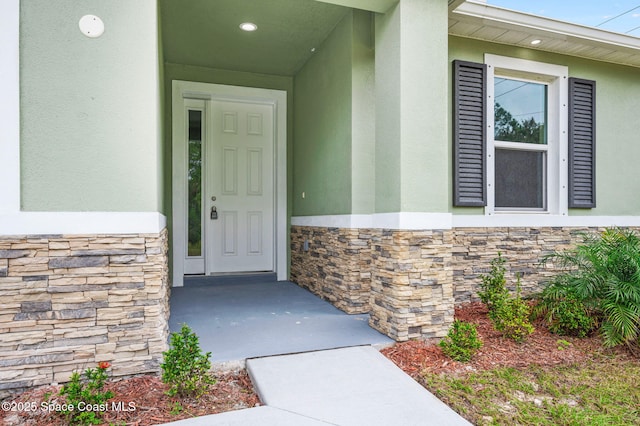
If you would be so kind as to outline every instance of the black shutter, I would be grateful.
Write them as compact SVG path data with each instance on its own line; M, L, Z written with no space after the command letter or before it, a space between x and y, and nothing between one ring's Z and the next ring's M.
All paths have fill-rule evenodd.
M595 143L596 119L595 114L596 104L595 81L573 78L569 78L569 208L592 208L596 207L595 196Z
M454 191L453 198L453 206L486 206L486 168L485 164L486 144L486 65L461 61L454 61L454 74L453 102L454 106L453 121L453 159L454 163L453 184Z

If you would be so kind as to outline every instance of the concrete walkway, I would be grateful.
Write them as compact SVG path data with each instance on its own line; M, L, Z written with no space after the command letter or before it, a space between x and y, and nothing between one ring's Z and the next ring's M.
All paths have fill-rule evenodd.
M176 426L235 425L285 426L326 425L354 426L397 425L401 426L422 425L441 425L450 426L470 424L402 371L370 345L346 348L251 359L247 360L247 367L257 392L265 406L190 419L169 423Z

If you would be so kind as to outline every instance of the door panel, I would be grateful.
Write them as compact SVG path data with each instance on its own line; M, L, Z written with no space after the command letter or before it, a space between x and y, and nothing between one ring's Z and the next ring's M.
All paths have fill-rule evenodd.
M237 148L229 147L224 147L222 150L222 172L221 195L238 195L238 173Z
M247 254L251 256L260 256L263 252L263 245L262 240L264 223L263 222L263 215L261 211L247 212L248 246L248 250Z
M273 106L241 102L213 100L211 110L211 135L206 152L207 181L206 210L209 214L206 220L206 273L229 272L274 271L274 167ZM218 219L210 219L212 207L218 214Z
M219 242L222 246L221 256L237 256L238 252L237 251L238 231L237 220L238 212L234 211L223 211L221 215L220 240ZM214 241L213 244L217 244Z

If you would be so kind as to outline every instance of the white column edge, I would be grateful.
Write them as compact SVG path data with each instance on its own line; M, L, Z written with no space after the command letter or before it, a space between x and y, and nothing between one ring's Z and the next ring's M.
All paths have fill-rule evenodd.
M0 37L1 45L0 52L4 52L0 58L0 129L2 129L2 141L0 141L0 158L2 162L0 169L0 213L14 213L20 211L20 111L19 68L19 0L6 0L0 7Z

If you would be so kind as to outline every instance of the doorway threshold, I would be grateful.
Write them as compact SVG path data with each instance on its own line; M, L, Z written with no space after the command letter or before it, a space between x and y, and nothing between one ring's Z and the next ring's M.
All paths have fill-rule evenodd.
M195 287L215 285L228 284L270 283L277 282L277 276L275 272L245 272L241 273L219 273L208 275L184 275L184 287Z

